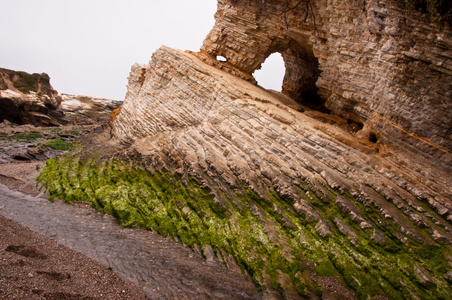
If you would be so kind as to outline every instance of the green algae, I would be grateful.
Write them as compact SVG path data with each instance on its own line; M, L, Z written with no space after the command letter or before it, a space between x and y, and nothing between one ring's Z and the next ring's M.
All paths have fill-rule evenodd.
M32 132L28 132L30 133L18 133L8 136L6 136L7 139L11 140L15 139L14 140L21 142L26 142L28 143L33 142L43 137L41 134Z
M211 246L219 259L227 255L232 255L242 270L250 275L262 292L268 289L279 290L283 296L285 287L279 279L280 272L288 275L300 296L309 297L313 291L316 295L322 295L322 287L312 279L312 273L322 277L332 277L352 289L361 299L384 294L394 299L408 298L413 293L424 299L434 299L447 298L451 291L449 286L442 276L447 268L444 256L448 253L444 248L421 245L414 242L408 247L393 237L387 229L378 223L376 208L363 206L349 193L341 196L346 197L362 211L367 210L370 216L368 220L377 228L382 231L394 247L380 246L371 241L369 232L360 228L330 202L339 195L337 191L323 187L327 194L312 190L306 185L298 187L302 193L318 210L325 221L329 224L333 236L321 238L315 229L315 225L293 211L291 200L282 198L270 187L267 192L267 200L263 199L243 183L242 189L230 189L227 193L220 189L213 191L198 179L186 175L180 176L162 170L148 169L134 162L115 159L102 160L92 157L80 161L81 147L74 147L71 152L59 158L49 160L37 180L51 193L51 199L58 197L68 202L89 201L95 209L112 215L127 227L140 227L153 230L163 235L174 237L187 246L202 248L207 245ZM434 277L438 284L434 288L423 286L413 272L414 262L418 263ZM358 235L360 241L356 246L337 229L332 221L337 216ZM215 202L215 194L222 199ZM204 174L206 181L214 182Z
M64 150L62 151L69 150L71 147L71 143L60 139L54 139L47 141L42 145L58 150Z

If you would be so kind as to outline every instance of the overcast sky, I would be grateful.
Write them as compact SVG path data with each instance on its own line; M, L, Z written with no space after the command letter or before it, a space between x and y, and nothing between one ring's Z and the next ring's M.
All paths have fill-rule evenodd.
M0 26L2 33L0 40L0 67L32 73L49 73L53 87L61 93L90 95L123 100L126 92L127 79L131 66L135 63L148 63L153 52L162 45L183 50L199 51L204 39L214 24L214 15L217 4L215 0L39 0L0 0ZM258 76L257 81L268 88L280 89L283 74L281 58L277 59L271 58L264 65L263 71L268 68L271 76L265 76L268 82Z

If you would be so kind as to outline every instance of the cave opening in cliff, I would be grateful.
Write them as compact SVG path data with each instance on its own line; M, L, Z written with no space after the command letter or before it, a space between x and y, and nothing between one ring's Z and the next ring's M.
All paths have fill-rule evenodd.
M373 143L377 143L378 142L378 138L376 134L372 132L369 134L369 141Z
M319 65L318 61L313 52L312 45L296 43L294 42L287 48L281 52L286 68L282 89L282 92L290 97L302 105L310 109L320 111L325 113L329 113L324 104L326 102L320 97L316 83L320 75Z
M16 104L10 99L4 98L0 98L0 122L1 124L4 120L8 120L10 122L21 125L23 124L21 119L19 110Z
M313 53L312 46L306 43L301 45L295 41L284 45L276 45L257 70L253 72L253 75L259 85L264 88L279 91L290 97L307 108L329 114L329 110L324 106L325 100L319 95L316 83L320 75L319 64L317 59Z
M266 89L271 89L280 92L282 91L283 80L286 71L283 58L280 53L273 53L265 60L260 69L255 71L253 75L257 82L260 86Z

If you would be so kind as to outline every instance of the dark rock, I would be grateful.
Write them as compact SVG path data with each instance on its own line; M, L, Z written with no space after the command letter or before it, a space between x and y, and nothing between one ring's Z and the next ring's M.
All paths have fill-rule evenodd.
M50 78L46 73L38 74L30 74L23 72L9 70L0 68L0 122L6 120L18 124L31 124L39 126L57 126L65 123L62 112L57 110L62 100L58 92L54 90L50 84Z

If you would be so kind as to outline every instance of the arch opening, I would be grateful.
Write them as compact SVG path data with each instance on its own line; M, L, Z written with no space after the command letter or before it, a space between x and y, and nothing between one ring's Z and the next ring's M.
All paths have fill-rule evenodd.
M283 93L305 107L309 110L314 110L326 113L330 112L325 106L325 99L320 96L316 83L320 75L319 65L318 61L313 52L312 46L294 41L293 42L276 45L272 47L271 55L267 56L263 62L253 73L254 78L261 87L278 91Z
M325 113L329 113L329 110L324 106L325 101L320 97L316 83L320 75L319 64L317 59L314 55L312 49L295 44L283 51L282 54L286 67L286 72L283 84L282 92L290 97L302 105L306 106L310 109L320 111Z
M282 91L283 82L286 71L283 58L281 54L276 52L267 57L267 58L261 66L261 68L255 71L253 75L257 82L260 86L266 89L271 89L280 92Z
M227 62L227 58L223 57L225 56L217 55L216 58L217 61L222 62Z

